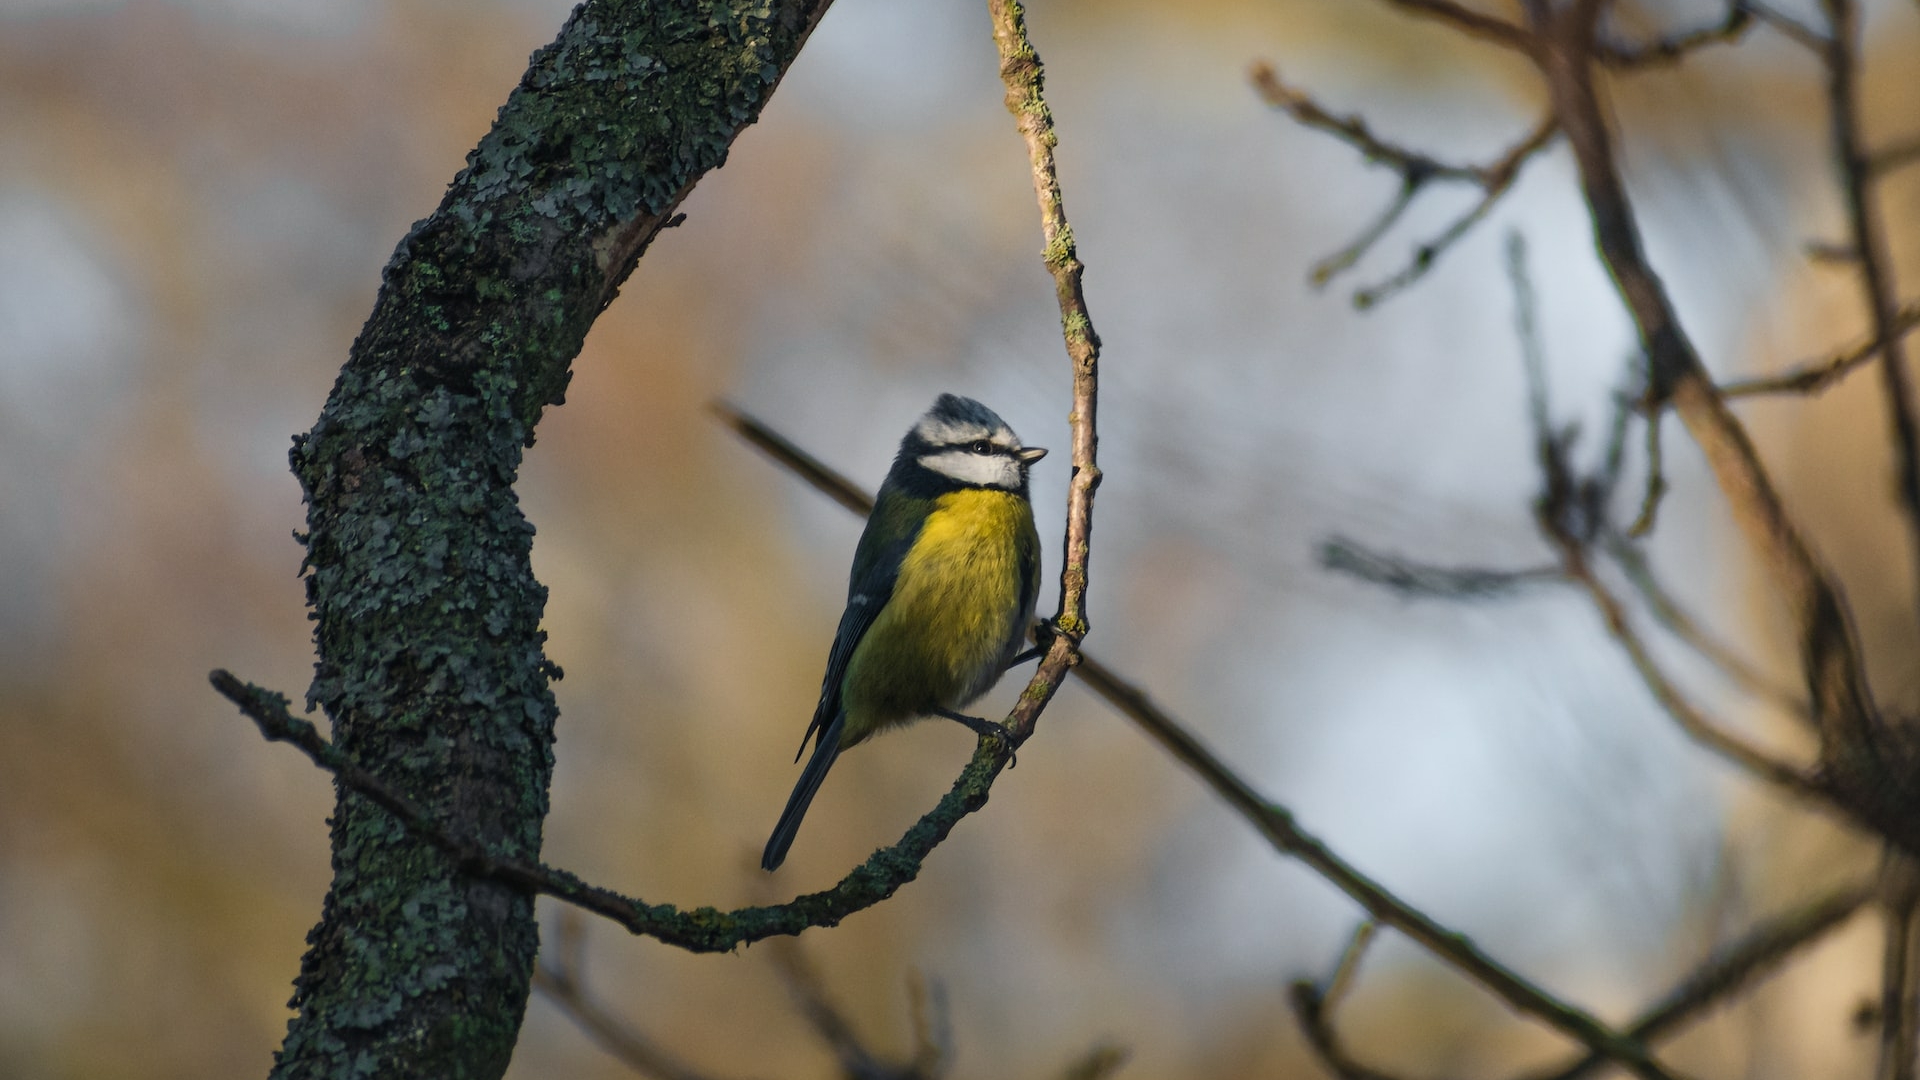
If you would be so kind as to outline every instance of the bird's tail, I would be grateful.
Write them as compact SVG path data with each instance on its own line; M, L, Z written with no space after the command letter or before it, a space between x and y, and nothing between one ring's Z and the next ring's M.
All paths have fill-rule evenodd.
M765 871L774 871L784 860L807 810L839 753L844 722L844 711L839 711L816 742L814 753L807 763L765 848L761 865Z

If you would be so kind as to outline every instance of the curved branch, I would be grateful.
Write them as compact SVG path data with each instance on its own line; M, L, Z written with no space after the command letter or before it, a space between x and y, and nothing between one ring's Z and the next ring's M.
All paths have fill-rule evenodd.
M1100 344L1085 303L1081 280L1084 271L1065 212L1053 156L1057 140L1043 91L1044 70L1028 38L1019 0L989 0L1007 107L1027 145L1044 238L1042 258L1054 281L1064 341L1073 369L1072 411L1069 416L1072 433L1072 474L1069 490L1059 612L1054 624L1072 643L1057 642L1043 665L1059 657L1062 661L1088 630L1085 605L1093 497L1102 477L1096 462L1097 369ZM1026 693L1032 694L1041 686L1038 673Z
M986 804L988 790L1007 760L1009 750L996 739L985 739L949 793L893 846L878 851L829 890L800 896L785 904L747 907L724 912L707 906L690 910L634 899L583 881L569 872L496 850L475 836L435 816L407 794L353 760L343 749L321 736L312 723L290 713L287 698L219 670L211 674L212 685L258 725L266 739L291 743L357 793L399 820L410 835L442 851L463 873L501 883L527 895L548 895L609 919L633 933L696 952L722 952L773 936L797 934L808 928L836 925L846 917L886 899L917 876L925 856L946 837L958 820Z

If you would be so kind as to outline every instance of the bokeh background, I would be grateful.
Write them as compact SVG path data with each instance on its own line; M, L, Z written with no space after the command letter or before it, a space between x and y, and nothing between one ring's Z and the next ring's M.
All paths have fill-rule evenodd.
M1514 61L1357 0L1043 0L1029 12L1061 134L1060 169L1105 350L1090 644L1360 866L1527 973L1619 1019L1731 933L1875 859L1835 828L1761 794L1676 735L1579 597L1549 587L1471 605L1406 600L1320 569L1315 545L1336 533L1439 563L1521 567L1549 561L1528 517L1533 478L1503 236L1519 228L1529 241L1557 414L1598 438L1634 346L1591 245L1563 151L1536 161L1500 210L1414 289L1364 314L1347 301L1471 203L1469 190L1429 195L1352 277L1315 291L1306 271L1372 219L1398 180L1259 104L1245 70L1262 57L1331 106L1450 160L1490 159L1531 125L1541 95ZM291 749L266 745L204 682L216 665L298 695L311 672L287 440L312 423L399 237L428 211L568 5L556 0L0 0L0 1075L25 1079L262 1075L284 1027L291 979L326 886L330 782ZM754 864L790 784L859 523L723 432L705 406L731 399L871 487L903 429L943 389L988 401L1031 443L1064 447L1068 384L1022 146L1003 110L984 5L970 0L839 0L773 102L600 319L522 474L562 705L548 860L647 900L731 906L823 887L929 807L970 752L967 732L926 724L844 758L778 876ZM905 1050L910 971L946 987L960 1077L1049 1076L1102 1040L1128 1047L1132 1077L1312 1075L1286 1006L1286 980L1329 968L1359 913L1261 841L1095 698L1068 688L992 799L893 901L801 942L878 1048ZM1807 259L1804 245L1842 235L1813 61L1763 29L1741 46L1613 86L1626 166L1652 252L1717 372L1763 372L1857 338L1865 327L1851 273ZM1864 374L1815 401L1743 405L1802 520L1847 580L1887 699L1915 698L1913 583L1892 492L1877 381ZM832 1059L796 1014L766 949L699 959L589 923L589 981L605 1006L716 1075L827 1076ZM1848 1020L1875 983L1878 927L1861 917L1759 993L1678 1042L1677 1062L1712 1076L1862 1075L1872 1047ZM1432 1076L1553 1062L1566 1048L1399 942L1372 952L1342 1023L1371 1060ZM1742 649L1778 667L1789 653L1691 446L1675 436L1656 555L1673 588ZM1881 143L1913 134L1920 10L1892 1L1868 5L1867 127ZM511 1076L616 1077L626 1071L536 997ZM1665 652L1704 699L1762 735L1786 737L1778 718L1672 648ZM1623 3L1622 33L1718 18L1716 2ZM1884 187L1897 260L1914 267L1917 169ZM1056 454L1034 480L1053 580L1066 468Z

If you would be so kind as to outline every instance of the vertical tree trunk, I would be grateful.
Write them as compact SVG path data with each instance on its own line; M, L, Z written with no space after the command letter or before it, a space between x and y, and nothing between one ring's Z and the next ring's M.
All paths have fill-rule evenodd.
M574 12L555 41L540 51L434 214L414 227L386 268L378 300L312 432L296 439L291 460L309 501L306 571L319 657L309 699L326 708L339 746L465 832L515 856L537 857L548 800L556 712L539 627L545 594L528 565L533 529L520 512L512 485L543 408L561 401L581 340L653 237L702 173L721 165L738 131L752 123L830 0L590 0ZM275 1077L497 1077L506 1069L522 1020L538 939L531 898L457 873L447 859L364 799L342 790L332 822L333 882L296 983L294 1018L274 1069Z

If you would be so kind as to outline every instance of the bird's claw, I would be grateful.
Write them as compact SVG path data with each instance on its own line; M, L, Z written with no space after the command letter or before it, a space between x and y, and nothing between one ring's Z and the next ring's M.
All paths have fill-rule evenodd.
M981 737L999 740L1006 749L1009 770L1017 766L1017 758L1013 733L1006 725L948 710L940 710L939 715L959 723L971 730Z

